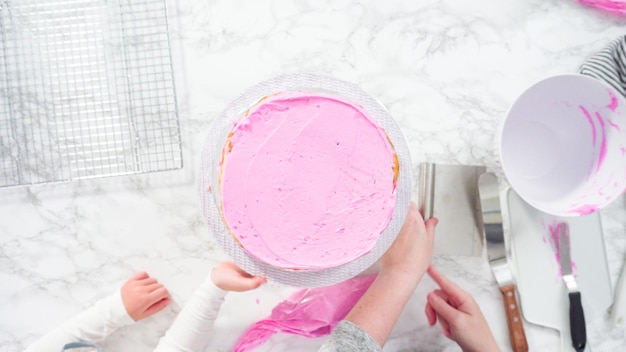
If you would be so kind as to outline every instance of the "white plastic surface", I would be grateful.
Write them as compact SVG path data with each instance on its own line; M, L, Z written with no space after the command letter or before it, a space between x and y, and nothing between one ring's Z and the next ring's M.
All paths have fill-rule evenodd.
M574 274L581 292L583 308L587 322L591 321L595 315L603 313L611 305L612 299L611 287L599 213L578 217L558 217L541 212L533 208L525 202L512 190L507 190L507 201L513 260L523 316L528 322L560 330L563 352L572 350L569 323L569 304L568 293L562 281L560 267L555 250L550 241L550 226L562 221L568 221L570 228L570 237L571 255L574 266ZM590 346L595 341L589 341Z
M502 164L507 179L520 196L536 208L551 214L563 216L575 216L594 212L610 203L626 189L626 100L603 82L586 76L570 74L551 77L541 81L528 88L512 105L502 126L500 142Z

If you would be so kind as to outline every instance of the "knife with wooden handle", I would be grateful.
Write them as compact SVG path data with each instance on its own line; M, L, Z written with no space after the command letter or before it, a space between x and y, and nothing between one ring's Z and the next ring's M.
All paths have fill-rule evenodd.
M506 246L502 220L499 185L497 177L491 173L485 173L479 177L479 193L485 236L485 240L489 262L491 268L497 283L503 296L508 325L510 340L514 352L522 352L529 351L519 307L516 296L516 287L511 270L508 263Z

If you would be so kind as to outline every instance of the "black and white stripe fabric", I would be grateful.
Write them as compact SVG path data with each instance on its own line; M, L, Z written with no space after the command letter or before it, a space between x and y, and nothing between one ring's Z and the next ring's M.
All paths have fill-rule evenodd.
M580 68L579 73L590 76L605 82L611 86L622 95L626 97L626 36L622 36L610 44L605 48L587 60Z

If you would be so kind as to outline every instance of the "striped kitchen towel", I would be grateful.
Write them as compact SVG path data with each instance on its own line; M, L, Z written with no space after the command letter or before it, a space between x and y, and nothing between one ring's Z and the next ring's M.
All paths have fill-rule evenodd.
M619 93L626 97L626 36L623 36L612 42L605 48L587 60L579 69L580 73L586 75L590 76L605 82L614 88Z

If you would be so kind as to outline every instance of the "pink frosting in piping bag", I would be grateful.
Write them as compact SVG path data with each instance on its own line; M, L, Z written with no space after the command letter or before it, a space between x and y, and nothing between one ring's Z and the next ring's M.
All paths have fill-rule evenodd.
M250 109L246 116L238 121L232 129L232 135L225 145L225 155L221 169L221 193L223 215L232 233L246 251L262 261L280 268L315 269L334 267L351 261L371 251L380 235L389 223L394 209L396 195L394 182L395 152L385 133L367 114L364 109L334 95L303 92L285 92L266 98Z
M299 290L295 292L284 301L278 304L272 311L271 315L264 319L253 324L238 340L232 352L242 352L251 351L268 340L273 335L279 332L308 337L318 337L330 334L334 328L349 312L369 287L375 278L375 275L368 275L354 278L331 286Z

